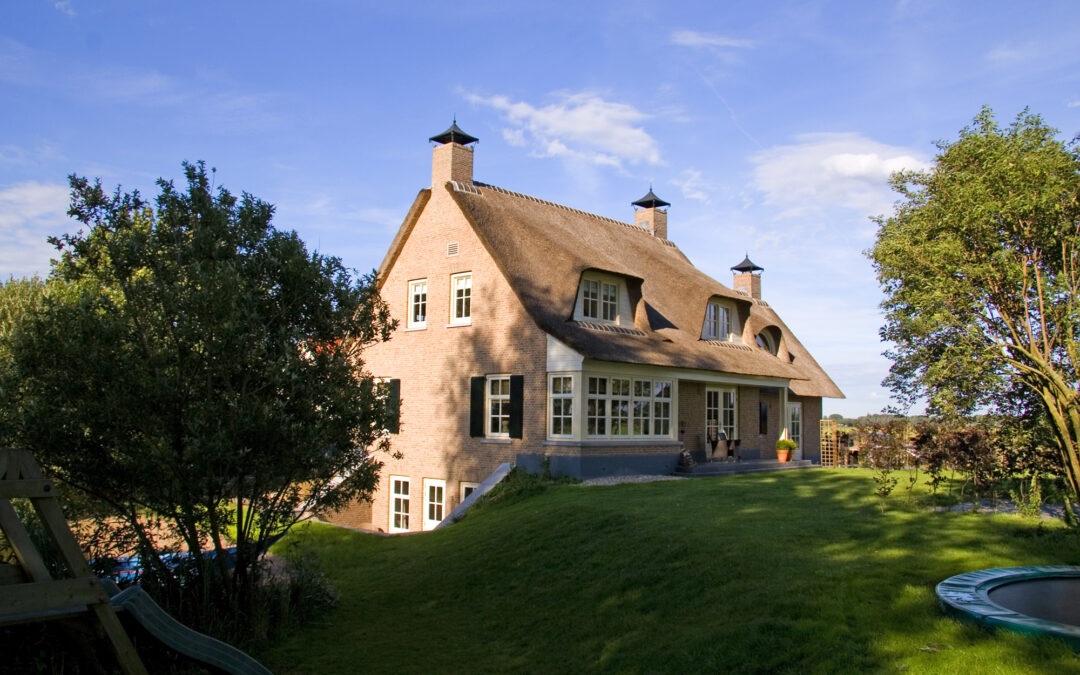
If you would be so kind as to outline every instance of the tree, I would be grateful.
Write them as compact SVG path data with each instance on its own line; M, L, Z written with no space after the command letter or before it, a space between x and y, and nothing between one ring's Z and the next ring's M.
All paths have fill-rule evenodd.
M886 354L894 361L885 383L902 400L910 404L925 396L930 413L961 415L980 409L1006 411L1014 404L1019 390L1033 395L1051 422L1072 492L1080 491L1080 396L1077 375L1080 329L1080 152L1077 139L1064 144L1039 116L1023 111L1008 128L1000 129L990 108L984 108L956 142L940 142L932 171L894 174L891 185L903 196L891 216L879 218L876 244L868 252L885 293L885 323L880 335L894 345Z
M204 163L184 164L186 191L162 179L154 208L135 193L106 195L99 182L73 176L70 212L87 230L51 240L61 254L50 275L65 284L65 293L45 294L38 309L27 314L7 340L16 390L4 395L17 411L16 440L39 455L63 480L113 507L134 531L150 573L177 588L168 571L152 553L156 546L148 520L161 516L191 553L210 546L217 556L192 556L199 575L225 602L245 602L258 576L258 559L271 537L299 520L371 495L381 466L374 451L388 449L389 407L359 358L362 346L388 338L394 326L371 275L354 279L336 258L308 252L295 232L282 232L270 225L274 207L245 193L238 199L222 188L214 191ZM230 537L236 544L235 566L230 568L223 553Z

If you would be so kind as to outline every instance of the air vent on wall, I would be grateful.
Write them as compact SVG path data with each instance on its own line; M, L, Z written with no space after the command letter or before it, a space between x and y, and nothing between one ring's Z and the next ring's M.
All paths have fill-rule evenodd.
M459 242L452 242L447 244L447 257L458 255L459 251Z

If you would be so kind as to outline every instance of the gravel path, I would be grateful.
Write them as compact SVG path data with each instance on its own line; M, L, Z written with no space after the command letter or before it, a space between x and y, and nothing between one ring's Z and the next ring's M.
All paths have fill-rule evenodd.
M684 476L662 475L648 475L641 474L637 475L624 475L608 476L591 479L582 482L583 486L613 485L627 483L640 483L673 480L685 480Z

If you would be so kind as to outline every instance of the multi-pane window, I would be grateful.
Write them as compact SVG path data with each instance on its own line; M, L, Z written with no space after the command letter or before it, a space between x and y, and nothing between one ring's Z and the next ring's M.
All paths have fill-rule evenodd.
M788 404L788 429L790 439L794 441L801 447L801 432L802 428L801 409L801 404Z
M587 416L587 434L591 436L607 436L608 423L608 378L588 377Z
M615 321L617 316L618 286L614 284L608 283L601 283L601 318L605 321Z
M427 293L427 280L418 280L410 282L409 287L409 312L407 324L409 328L421 328L426 327Z
M451 315L450 320L451 324L468 324L471 320L471 274L467 273L451 276Z
M737 439L737 390L733 388L721 390L721 413L720 418L721 428L726 434L729 439Z
M704 326L702 332L702 339L709 340L727 340L730 332L728 308L715 303L709 303L707 306Z
M409 531L409 512L410 508L409 487L409 479L397 476L391 476L391 516L390 531Z
M479 483L467 482L462 481L460 484L460 501L463 502L478 488Z
M620 436L653 437L670 435L672 411L672 386L670 381L621 378L589 377L587 396L587 436Z
M551 436L571 436L573 432L573 381L571 376L552 376L551 381Z
M599 311L600 293L600 284L598 281L585 279L583 283L582 308L582 313L585 318L598 319L600 315Z
M489 376L487 383L488 415L487 436L495 436L508 437L510 430L510 378L507 374L497 376Z

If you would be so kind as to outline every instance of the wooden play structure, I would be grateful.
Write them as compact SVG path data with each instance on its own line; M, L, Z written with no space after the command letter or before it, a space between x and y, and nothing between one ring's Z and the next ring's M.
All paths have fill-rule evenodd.
M0 626L78 617L83 617L99 625L123 673L144 675L147 671L117 614L117 610L127 613L154 637L175 651L229 673L240 675L269 675L270 671L246 654L224 643L183 626L164 611L137 585L121 591L114 583L94 576L63 515L53 482L45 477L31 452L0 448L0 527L19 564L0 564ZM62 558L65 568L64 578L54 578L11 502L15 498L28 498L40 521Z

